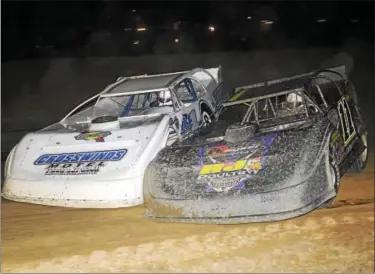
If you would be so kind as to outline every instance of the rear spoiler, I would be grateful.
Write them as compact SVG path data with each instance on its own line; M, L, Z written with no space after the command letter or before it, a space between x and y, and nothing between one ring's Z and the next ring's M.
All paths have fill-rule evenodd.
M117 78L116 82L117 82L124 79L132 79L149 78L163 76L171 75L188 74L188 73L192 75L195 74L200 71L204 71L209 74L219 83L221 83L223 79L222 78L222 67L220 64L220 66L213 68L208 68L206 69L202 68L198 68L191 70L167 73L159 74L145 74L134 76L125 77L123 76ZM205 79L207 77L201 76ZM196 77L200 79L202 78L200 77Z
M132 79L149 78L162 76L175 75L184 74L190 72L188 71L181 71L177 72L166 73L158 74L145 74L133 76L125 77L127 76L121 76L117 78L116 82L117 82L124 79L130 80Z
M344 80L342 79L347 80L346 66L345 65L341 65L341 66L334 67L327 69L323 69L307 73L279 79L269 81L265 81L260 83L237 87L234 90L234 94L235 94L240 91L245 89L249 89L261 87L268 86L295 79L308 77L316 75L322 75L330 78L331 80L335 81ZM329 79L320 78L315 80L317 84L321 84L329 82Z
M204 70L206 71L213 76L213 77L219 84L223 82L222 71L222 67L221 65L215 68L211 68L207 69Z

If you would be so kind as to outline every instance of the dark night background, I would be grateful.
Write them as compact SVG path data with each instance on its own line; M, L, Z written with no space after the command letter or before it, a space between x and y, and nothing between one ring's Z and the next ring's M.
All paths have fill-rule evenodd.
M83 1L2 1L2 61L31 58L106 56L173 53L265 49L287 48L294 47L339 46L354 38L373 43L374 37L373 1L319 1L235 2L181 1L173 2ZM147 31L137 32L136 29L144 27ZM263 24L262 20L272 21L272 24ZM209 26L214 26L215 32L210 31ZM317 22L324 18L326 22Z
M223 65L224 82L233 86L244 85L271 78L302 73L334 64L347 64L351 78L360 94L360 106L367 112L368 124L372 126L373 91L374 31L374 1L282 1L272 2L220 1L216 2L202 1L151 2L82 1L2 1L2 156L6 154L25 133L39 129L57 121L75 106L96 93L120 76L178 71L198 66L205 67Z

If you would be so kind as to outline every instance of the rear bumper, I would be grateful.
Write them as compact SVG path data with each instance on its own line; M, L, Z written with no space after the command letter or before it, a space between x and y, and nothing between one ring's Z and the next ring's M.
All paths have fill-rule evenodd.
M313 175L301 182L289 187L277 190L260 193L246 194L235 193L225 196L204 198L203 196L195 200L187 200L169 198L163 199L153 197L152 193L148 193L145 197L146 210L145 217L158 221L223 224L230 224L277 221L297 217L305 214L315 209L328 200L336 196L332 180L327 174L326 164L323 160L319 168L315 171Z
M120 179L104 181L91 181L87 180L71 181L52 181L54 180L37 181L19 180L10 178L5 180L2 194L3 198L14 201L51 206L86 208L109 208L130 207L139 205L143 203L142 188L143 180L143 176L127 179Z

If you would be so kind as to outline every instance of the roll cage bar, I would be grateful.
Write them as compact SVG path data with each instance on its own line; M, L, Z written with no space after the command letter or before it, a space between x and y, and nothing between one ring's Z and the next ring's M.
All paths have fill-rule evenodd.
M242 90L245 88L250 89L284 82L300 78L306 80L307 78L306 88L298 88L290 89L279 92L277 92L267 95L229 102L223 104L223 108L231 106L243 104L249 107L248 108L240 124L243 125L249 123L251 116L254 115L255 121L258 125L262 122L272 120L280 117L277 110L278 106L277 99L278 97L292 93L296 93L303 98L304 113L308 119L310 116L307 106L313 106L318 113L324 113L324 111L311 97L307 91L308 87L312 86L316 88L323 103L324 109L328 109L329 107L326 99L320 87L319 79L326 83L330 82L333 83L339 93L341 98L344 94L336 81L346 80L348 79L336 70L345 70L345 66L343 66L334 68L321 70L314 72L292 77L279 79L271 81L266 81L262 83L236 88L237 91ZM272 112L273 117L261 119L260 120L258 108L261 101L263 101L264 105L268 107L269 106ZM339 76L339 80L335 80L325 74L331 73ZM272 98L275 98L275 103L272 103Z
M322 109L311 99L303 88L296 89L288 90L272 94L266 96L262 96L241 100L225 103L223 105L224 109L226 107L243 104L249 107L248 108L241 122L241 126L242 125L249 123L251 116L254 115L255 121L258 125L262 122L271 120L276 118L280 118L278 111L278 97L281 96L293 93L296 93L302 97L303 99L304 112L307 118L309 117L309 113L307 107L307 105L313 106L319 113L323 113ZM259 102L263 102L264 105L270 108L273 116L261 119L258 114L259 114ZM272 99L275 99L274 102L273 104Z

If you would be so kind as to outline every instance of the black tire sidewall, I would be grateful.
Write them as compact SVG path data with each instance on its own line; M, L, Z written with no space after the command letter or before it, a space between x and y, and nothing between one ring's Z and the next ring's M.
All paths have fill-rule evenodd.
M336 192L336 196L338 192L340 187L340 177L341 179L339 167L333 156L330 152L329 154L329 158L330 174L331 172L331 167L333 170L335 178L334 187L334 188Z
M206 127L210 125L211 123L212 125L212 119L207 111L203 110L201 112L203 124L203 127ZM205 119L204 118L206 114L209 118L210 120L210 122L206 123Z

